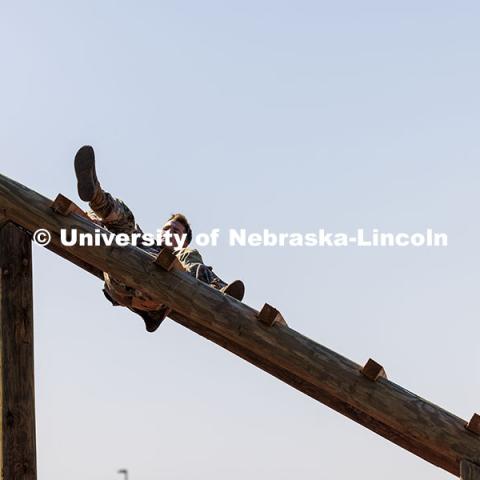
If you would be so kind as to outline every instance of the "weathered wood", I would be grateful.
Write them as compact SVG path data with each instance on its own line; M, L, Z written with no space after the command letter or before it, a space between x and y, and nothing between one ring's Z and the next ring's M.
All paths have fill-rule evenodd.
M280 312L275 308L267 303L265 303L259 313L258 311L257 317L260 322L270 327L275 325L279 325L288 326L284 318Z
M171 248L163 247L155 258L154 262L162 268L167 271L169 271L173 269L177 271L185 271L185 269L178 259L174 253Z
M52 244L58 249L94 268L108 273L129 285L143 291L159 302L173 308L172 318L179 323L222 346L294 387L424 459L458 476L460 472L460 458L480 464L480 438L465 428L466 421L419 397L382 377L373 383L363 376L359 365L303 336L290 328L268 328L257 320L257 310L220 293L183 272L166 271L157 267L149 254L133 246L62 247L59 241L59 228L77 228L80 233L92 233L97 226L75 214L63 217L51 211L48 199L5 177L0 175L0 208L5 208L9 218L30 231L46 227L52 234Z
M77 214L86 218L89 216L78 206L74 202L63 195L63 194L59 193L53 202L52 201L51 207L55 212L65 216L69 215L73 213Z
M275 320L279 314L279 311L267 303L266 302L258 314L257 317L260 322L268 326L273 326Z
M379 364L370 358L365 365L362 370L362 374L370 380L375 381L381 378L387 378L384 368Z
M460 478L463 480L480 480L480 466L471 462L467 460L461 460L460 465Z
M477 433L475 434L480 435L480 415L474 413L471 419L466 426L466 428L472 432Z
M8 220L6 213L4 209L0 208L0 229Z
M11 223L7 223L0 230L0 335L1 383L0 387L1 397L0 405L1 413L1 445L0 452L1 458L2 480L36 480L36 453L35 430L33 339L32 265L30 237L22 230Z

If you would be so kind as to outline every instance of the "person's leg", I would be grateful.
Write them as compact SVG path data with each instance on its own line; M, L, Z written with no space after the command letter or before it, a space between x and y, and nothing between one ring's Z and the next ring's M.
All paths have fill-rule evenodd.
M126 233L130 234L137 230L134 215L128 207L123 201L116 199L109 193L103 190L97 177L95 166L95 155L92 147L88 146L81 147L75 157L75 170L77 178L77 182L78 192L81 199L89 202L90 207L95 215L89 214L92 219L98 220L107 228L114 233Z
M113 233L124 233L131 234L139 231L133 214L129 208L122 200L115 198L109 193L105 191L100 187L99 192L89 204L93 212L98 216L105 227Z
M210 285L214 288L223 292L241 301L243 298L245 289L243 282L237 280L229 284L225 282L213 271L212 267L205 265L200 253L196 249L192 249L187 247L177 251L175 253L177 257L187 271L193 276L199 280Z
M82 200L89 202L91 210L87 214L97 225L105 227L113 233L124 233L131 234L135 232L142 233L136 223L133 213L123 201L116 199L109 193L103 190L96 175L94 149L89 146L83 146L77 153L75 157L75 170L79 195ZM124 306L143 318L147 332L154 332L168 315L170 309L167 307L145 298L143 294L127 286L104 273L105 282L103 292L107 299L115 306Z

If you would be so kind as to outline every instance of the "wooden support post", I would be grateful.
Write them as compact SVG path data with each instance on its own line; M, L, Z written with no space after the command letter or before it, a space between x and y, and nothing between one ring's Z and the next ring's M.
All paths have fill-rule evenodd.
M35 408L34 401L33 332L32 271L31 240L27 233L11 223L6 223L0 230L0 377L1 445L0 452L1 478L7 480L36 480L36 473Z
M361 373L369 379L375 382L379 378L387 378L384 368L379 364L370 358L365 365L361 371Z
M460 480L480 480L480 466L467 460L460 460Z
M0 208L0 229L7 221L6 213L4 209Z

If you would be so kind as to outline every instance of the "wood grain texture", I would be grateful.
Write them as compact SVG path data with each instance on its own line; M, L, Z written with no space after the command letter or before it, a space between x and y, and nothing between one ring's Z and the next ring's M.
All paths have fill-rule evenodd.
M10 222L0 228L0 319L1 401L1 457L2 479L21 480L36 480L36 456L34 388L33 334L32 269L31 244L30 237L22 230Z
M460 478L463 480L480 480L480 466L471 462L467 460L462 460L460 463Z
M6 216L6 213L4 209L0 208L0 229L8 220Z
M52 247L72 261L93 271L105 271L129 285L143 291L175 311L169 316L179 323L232 352L283 381L420 457L458 476L460 472L460 458L480 464L480 438L465 428L466 421L423 399L385 378L372 382L362 375L361 366L285 326L269 328L257 320L257 310L220 293L183 272L172 271L167 272L156 265L149 254L135 247L62 247L59 241L60 228L77 228L80 233L92 233L97 226L77 215L63 217L50 210L50 200L0 174L0 207L5 209L9 218L31 231L45 227L52 233Z

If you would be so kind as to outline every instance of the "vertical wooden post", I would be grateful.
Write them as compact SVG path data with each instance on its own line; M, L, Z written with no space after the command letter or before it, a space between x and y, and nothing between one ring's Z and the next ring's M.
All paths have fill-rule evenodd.
M0 450L1 476L2 480L36 480L36 456L33 347L32 259L31 252L31 240L25 232L10 222L0 227L0 403L0 436L1 446Z
M466 460L461 460L460 465L460 480L480 480L480 466Z

